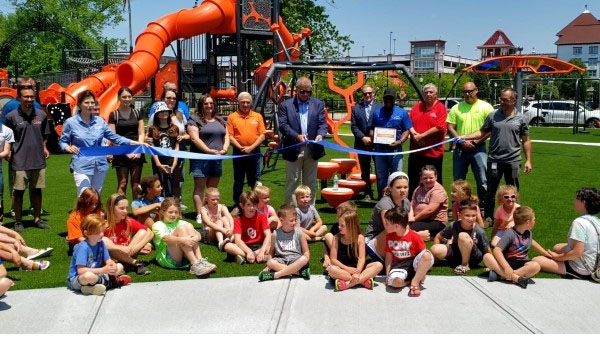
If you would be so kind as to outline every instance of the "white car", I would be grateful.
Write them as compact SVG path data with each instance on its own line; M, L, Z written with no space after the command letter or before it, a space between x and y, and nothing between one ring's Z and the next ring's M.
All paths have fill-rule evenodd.
M574 118L575 104L574 100L548 101L540 101L532 101L528 106L523 106L523 113L529 118L529 124L533 126L552 125L573 125ZM593 111L585 109L581 103L578 106L579 116L578 121L578 125L589 127L597 127L600 120L600 110Z

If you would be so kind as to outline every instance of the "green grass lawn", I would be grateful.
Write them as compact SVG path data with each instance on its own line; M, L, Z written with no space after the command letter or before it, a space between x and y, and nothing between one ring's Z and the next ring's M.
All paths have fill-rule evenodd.
M600 148L587 146L533 143L533 171L528 175L522 175L521 204L530 206L537 212L536 225L533 237L545 247L549 247L558 242L565 242L570 223L577 216L572 206L575 190L583 186L600 186L598 171L600 164ZM53 154L49 160L47 172L47 187L44 191L44 208L52 213L46 218L51 226L50 230L27 228L23 236L31 247L54 247L55 251L49 259L52 265L47 271L20 271L10 263L6 263L9 276L17 283L15 290L22 289L64 286L70 262L65 241L67 217L75 202L75 188L69 168L70 155ZM256 276L265 265L240 265L225 261L226 254L219 252L215 246L201 244L202 254L219 267L210 278L250 275ZM567 128L532 128L532 139L589 142L600 142L600 129L592 129L589 134L572 135L572 130ZM271 204L277 208L284 203L285 163L280 159L275 170L264 172L262 182L272 189ZM185 271L164 269L157 265L153 254L140 258L148 263L152 274L143 277L132 275L134 282L141 282L196 278ZM231 205L232 171L231 161L223 161L223 174L220 185L222 204ZM196 219L191 198L192 188L192 178L187 176L184 188L184 203L189 207L184 216L190 223ZM319 261L322 255L322 244L310 244L312 274L321 274L323 270ZM316 206L325 224L329 226L336 222L335 211L324 202L318 202ZM453 175L451 153L446 152L444 162L444 185L449 192ZM366 228L374 203L357 202L362 226ZM103 200L116 190L116 174L112 169L107 176ZM436 265L430 273L436 275L453 275L450 268ZM327 149L327 154L323 161L348 155ZM482 267L467 273L473 275L483 273ZM151 174L151 165L145 165L144 175ZM12 227L12 219L5 217L5 225ZM350 146L353 142L352 137L342 137ZM349 126L343 126L342 133L350 133ZM474 188L474 180L470 172L468 179ZM4 163L5 182L7 182L7 167ZM10 203L6 203L5 212L9 210ZM26 222L32 219L26 216ZM550 277L547 273L541 277ZM28 202L23 203L28 208Z

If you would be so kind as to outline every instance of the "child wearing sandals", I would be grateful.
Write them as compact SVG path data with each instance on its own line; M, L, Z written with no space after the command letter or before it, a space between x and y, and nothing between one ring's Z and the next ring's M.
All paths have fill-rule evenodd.
M35 249L22 245L21 241L6 234L0 234L0 259L10 262L24 270L45 270L50 267L50 261L44 260L34 260L37 258L48 255L52 252L52 248L42 249ZM21 254L28 255L27 258L21 256Z
M264 214L267 218L268 224L273 232L281 226L280 218L273 207L270 204L269 206L271 189L265 186L260 182L257 182L257 184L254 190L257 193L259 200L257 207L257 212L260 214Z
M126 271L134 271L139 275L146 275L150 273L147 267L142 262L137 259L137 255L150 253L151 249L150 241L153 239L153 232L146 226L133 219L128 217L128 200L124 195L114 194L107 199L107 226L104 232L104 236L103 240L109 251L110 255L118 261L124 264Z
M299 275L308 281L310 278L310 270L309 265L310 254L307 241L302 232L296 225L296 219L297 215L294 207L289 205L283 205L279 211L279 216L282 226L274 231L271 237L271 241L270 256L273 257L267 261L267 268L259 273L259 281L264 281L277 279L295 274Z
M204 228L203 234L205 242L216 242L220 251L223 251L226 244L232 241L233 237L233 226L234 222L233 218L224 204L220 204L220 193L218 189L214 187L211 187L206 189L204 204L201 209L202 224Z
M525 289L529 283L529 279L540 271L540 266L537 262L529 260L528 252L530 247L548 257L548 253L532 238L532 230L535 224L535 214L531 208L526 206L517 207L513 214L515 225L506 231L496 246L492 249L492 254L486 253L483 258L484 263L489 270L488 281L496 281L501 278L512 282Z
M386 211L384 215L384 225L386 232L385 266L386 270L386 284L391 287L396 288L403 288L410 283L409 297L418 297L421 293L421 284L424 280L427 272L432 268L434 261L432 253L427 249L423 240L419 234L409 228L408 223L408 214L404 208L400 207L395 207Z
M94 187L88 187L82 191L77 200L75 207L69 215L67 222L67 239L69 247L68 252L68 256L72 255L73 249L75 245L85 240L85 238L81 229L81 223L86 216L90 214L102 214L102 203L100 199L101 198L99 193Z
M24 255L27 259L32 260L49 256L52 252L54 248L44 248L38 249L27 246L26 242L20 234L15 231L5 227L0 223L0 242L4 243L16 250L20 255Z
M503 185L498 188L498 191L496 197L498 204L500 204L496 211L492 231L492 239L490 244L493 248L497 244L506 230L514 226L513 214L516 208L520 206L517 202L519 198L518 191L516 187L512 185Z
M367 289L373 289L374 285L374 278L384 266L379 262L372 262L366 265L366 253L365 238L360 228L360 222L357 213L353 211L348 211L339 218L339 232L334 236L330 253L330 264L325 268L331 279L335 282L335 290L342 291L360 284Z
M67 285L71 290L80 292L86 295L102 295L109 289L123 286L131 283L131 277L123 275L124 271L122 264L116 262L111 259L108 250L102 240L104 230L106 226L106 221L100 215L94 214L90 214L84 218L81 227L85 240L75 246L69 270L67 281Z
M333 245L333 241L335 237L339 232L339 225L340 224L336 223L331 226L330 232L326 233L324 237L323 252L323 258L322 260L324 269L331 264L330 257L330 249ZM339 220L342 216L344 214L351 211L356 213L357 209L356 205L351 201L346 201L339 204L336 208L336 219Z
M476 204L479 204L479 199L475 196L472 195L472 189L469 183L464 180L460 179L452 182L452 193L451 193L453 201L452 210L452 219L455 221L459 219L459 206L462 201L468 200ZM477 223L483 225L484 223L479 206L477 212Z
M235 259L238 264L253 263L264 263L268 261L271 244L271 231L266 216L262 214L258 214L256 208L258 204L258 195L253 191L245 191L240 196L240 205L242 212L238 217L234 219L234 242L227 243L223 248L228 254L235 255Z
M176 269L190 267L190 273L199 276L205 275L209 274L217 268L214 264L210 263L207 259L202 257L199 246L201 236L190 223L180 219L180 214L181 210L179 202L174 197L168 197L162 202L159 213L161 220L153 224L154 239L155 247L157 252L156 259L160 266L165 268Z
M459 219L448 226L435 236L434 240L434 244L430 249L436 259L450 262L450 266L455 266L454 272L459 275L463 275L474 266L478 266L483 259L483 255L490 252L489 244L484 231L480 225L476 222L478 205L466 199L459 206ZM444 241L448 242L445 244L441 243Z

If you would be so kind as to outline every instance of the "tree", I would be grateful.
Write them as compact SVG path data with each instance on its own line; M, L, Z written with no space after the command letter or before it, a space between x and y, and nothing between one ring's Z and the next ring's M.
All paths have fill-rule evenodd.
M102 30L108 26L112 27L124 20L122 13L122 0L10 0L11 5L16 9L14 13L0 14L0 37L4 43L10 43L12 47L8 63L9 69L14 72L14 63L18 62L21 74L36 74L44 72L60 70L62 65L62 49L73 49L79 47L75 42L79 39L87 48L101 48L106 42L112 50L121 47L125 42L121 39L106 39L102 34ZM51 31L39 32L30 28L37 27L46 28ZM15 38L10 41L5 40L11 37Z

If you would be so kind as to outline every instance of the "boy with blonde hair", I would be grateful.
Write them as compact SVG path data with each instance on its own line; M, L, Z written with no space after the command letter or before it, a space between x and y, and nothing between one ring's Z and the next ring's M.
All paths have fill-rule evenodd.
M530 279L542 269L538 263L529 259L528 252L530 247L542 254L547 256L547 251L532 238L532 230L535 225L535 214L531 207L522 206L515 209L513 216L515 225L511 228L507 229L498 243L492 251L492 254L486 253L483 258L484 264L490 269L488 281L495 281L501 278L516 284L526 289Z
M296 211L298 215L298 223L307 240L311 242L320 241L327 231L327 227L323 223L313 203L311 205L312 197L311 189L305 185L300 185L295 189L294 193L297 203Z
M108 222L99 215L95 214L90 214L83 219L81 227L85 240L79 243L75 246L69 270L67 281L68 287L75 291L79 291L83 294L88 295L102 295L109 289L123 286L131 283L131 277L123 275L124 271L123 265L114 261L111 259L107 248L102 240L104 230Z
M270 257L273 257L267 261L267 268L259 273L259 281L263 281L276 279L295 274L301 275L304 279L310 279L310 270L309 265L310 254L307 241L302 232L296 225L297 217L296 211L294 207L289 205L284 205L280 209L278 213L282 226L274 231L271 237Z

